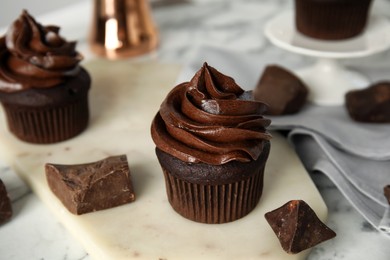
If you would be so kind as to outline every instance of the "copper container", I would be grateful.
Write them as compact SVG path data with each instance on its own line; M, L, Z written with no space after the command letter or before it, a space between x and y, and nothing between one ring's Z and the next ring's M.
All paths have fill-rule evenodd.
M155 49L158 44L158 34L151 16L149 3L145 0L94 0L94 8L92 25L90 39L90 43L92 51L99 55L112 59L135 56L147 53Z

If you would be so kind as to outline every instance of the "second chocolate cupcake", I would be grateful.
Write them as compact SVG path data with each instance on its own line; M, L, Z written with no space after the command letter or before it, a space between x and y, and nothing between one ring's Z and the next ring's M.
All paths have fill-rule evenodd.
M78 65L82 58L75 48L76 42L68 42L59 35L59 28L55 26L43 26L35 21L25 10L18 19L12 24L4 37L0 38L0 100L5 112L9 130L17 137L23 141L42 144L59 142L75 136L83 131L87 126L89 118L88 99L88 93L91 81L88 72Z
M173 209L183 216L191 220L204 223L223 223L233 221L243 217L255 208L262 194L264 169L270 150L270 141L271 136L265 129L271 122L262 116L266 108L265 104L253 100L252 93L243 91L233 79L219 72L205 63L202 67L190 81L178 85L170 92L162 104L159 112L153 120L151 129L152 137L156 145L156 153L164 173L168 198Z
M338 40L349 39L362 33L366 26L368 20L369 12L372 0L295 0L295 24L298 31L305 35L316 39L327 40Z

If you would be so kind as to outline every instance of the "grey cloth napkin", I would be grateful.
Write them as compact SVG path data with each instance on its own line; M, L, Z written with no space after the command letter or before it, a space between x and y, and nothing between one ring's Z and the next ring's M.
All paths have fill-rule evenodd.
M350 119L344 106L319 106L309 103L298 113L294 115L269 117L273 120L270 129L275 130L289 130L288 138L296 150L306 168L310 171L318 171L328 176L363 217L376 228L384 232L390 232L388 203L383 194L383 187L390 183L390 124L370 124L358 123ZM177 82L189 81L194 74L201 66L204 61L216 68L223 73L233 77L240 86L246 90L254 89L266 65L271 64L277 64L292 70L293 68L280 63L281 59L272 55L248 55L206 46L202 46L197 49L178 77Z
M289 138L307 169L311 171L318 171L327 175L334 183L343 194L366 220L379 230L387 233L389 232L388 213L386 213L388 206L383 194L383 183L389 182L389 177L390 161L378 161L357 156L340 149L334 146L320 134L298 127L292 130L289 134Z

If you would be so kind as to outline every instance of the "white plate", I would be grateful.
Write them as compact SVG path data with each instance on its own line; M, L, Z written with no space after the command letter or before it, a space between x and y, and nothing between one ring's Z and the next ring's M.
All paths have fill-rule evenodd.
M274 45L289 51L310 56L328 58L352 58L368 56L385 50L390 47L390 22L385 17L379 16L372 16L369 20L365 31L360 35L351 39L334 41L330 40L319 40L305 36L297 31L295 25L294 15L292 11L288 11L281 14L270 20L265 27L265 34Z
M309 88L309 99L314 103L320 105L340 105L344 104L345 94L350 90L363 88L369 86L369 80L363 75L354 71L348 70L338 63L336 59L345 58L355 58L368 56L385 50L390 47L390 23L386 18L379 16L370 17L369 21L365 30L361 35L350 39L333 41L327 40L319 40L305 36L296 30L293 11L289 11L281 14L270 20L266 25L264 31L267 38L275 45L288 51L318 58L317 63L311 66L295 72L306 83Z

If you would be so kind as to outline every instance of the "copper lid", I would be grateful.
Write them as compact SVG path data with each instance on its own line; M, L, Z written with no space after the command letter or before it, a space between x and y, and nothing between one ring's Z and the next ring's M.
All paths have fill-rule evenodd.
M95 0L91 34L90 41L92 51L99 55L112 59L135 56L147 53L155 49L158 44L158 32L154 25L150 11L150 7L147 1L143 0Z

